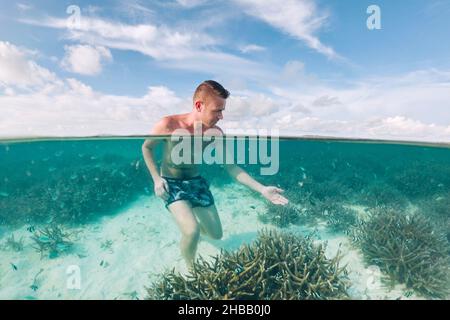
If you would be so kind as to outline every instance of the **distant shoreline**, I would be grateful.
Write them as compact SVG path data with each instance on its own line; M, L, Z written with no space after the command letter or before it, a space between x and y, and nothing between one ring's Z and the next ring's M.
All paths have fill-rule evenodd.
M280 140L293 140L316 141L325 141L347 143L387 144L398 145L426 146L431 147L450 148L450 142L435 142L427 141L405 140L367 139L369 138L355 138L331 136L310 135L296 136L291 136L288 135L279 137ZM5 137L0 137L0 145L6 143L21 143L25 142L48 141L71 140L77 141L88 140L107 140L136 139L157 138L161 139L170 136L166 135L155 136L147 135L149 136L141 135L117 136L111 135L96 135L92 136L69 136L65 137L55 136L26 137L27 136ZM249 137L254 138L258 135L243 135L243 137ZM239 137L240 135L229 134L225 136Z

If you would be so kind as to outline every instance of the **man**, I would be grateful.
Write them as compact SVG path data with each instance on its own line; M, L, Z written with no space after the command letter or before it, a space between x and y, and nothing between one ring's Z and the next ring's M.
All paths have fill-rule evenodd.
M180 246L182 254L188 266L192 266L194 260L200 232L214 239L222 239L222 227L214 201L207 182L200 174L200 166L192 163L179 163L175 164L171 156L174 143L168 139L164 140L165 144L162 163L159 171L155 163L153 151L160 139L147 139L142 146L143 156L154 182L155 194L164 200L168 209L173 216L182 234ZM193 110L189 113L185 114L165 116L154 126L152 135L172 135L176 130L183 129L193 136L196 132L196 126L201 125L202 135L208 130L214 129L224 133L216 124L223 118L223 113L229 93L223 86L212 80L207 80L198 86L193 97ZM229 164L224 167L234 179L251 189L259 193L274 204L283 205L287 204L288 200L280 194L284 191L274 186L265 186L255 180L237 165Z

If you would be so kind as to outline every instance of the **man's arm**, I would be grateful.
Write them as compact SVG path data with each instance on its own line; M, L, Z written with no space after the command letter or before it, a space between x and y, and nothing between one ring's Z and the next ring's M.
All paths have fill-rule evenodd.
M260 183L253 178L244 170L235 164L226 164L225 168L232 178L238 182L259 193L264 197L270 201L275 204L285 205L290 201L280 194L285 190L272 186L266 186ZM215 127L223 137L224 135L223 131L220 127L216 126ZM227 159L232 156L227 154ZM228 152L227 148L225 152Z
M259 193L262 193L264 187L265 186L260 183L254 179L244 170L238 166L234 164L229 164L231 165L225 165L225 168L232 178L242 184Z
M154 151L156 147L162 140L158 139L151 138L145 140L142 146L142 151L145 162L153 179L154 180L160 177L159 172L154 159ZM152 130L151 135L163 135L168 134L168 121L165 117L156 124Z
M253 190L259 193L268 200L275 204L282 205L286 205L290 201L280 194L285 191L277 187L271 186L267 186L263 185L250 176L247 172L235 164L225 165L227 171L235 180Z
M159 139L150 138L145 140L142 146L142 151L145 162L154 182L155 194L163 199L167 197L168 187L167 182L161 177L154 158L154 153L155 147L163 140ZM171 120L167 118L163 118L158 122L152 130L152 135L165 135L170 134L170 130L169 125Z

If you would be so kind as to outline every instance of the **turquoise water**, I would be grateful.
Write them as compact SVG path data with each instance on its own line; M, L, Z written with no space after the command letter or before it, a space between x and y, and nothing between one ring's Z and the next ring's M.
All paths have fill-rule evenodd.
M224 240L205 242L205 251L214 248L233 249L254 239L257 231L265 227L295 232L302 235L310 232L318 241L327 240L331 244L346 241L349 262L354 262L350 282L355 282L349 296L356 299L375 298L407 298L444 299L449 297L450 185L450 147L346 141L291 139L281 139L279 146L279 172L274 176L261 176L259 164L241 165L258 181L284 189L290 204L283 208L269 205L256 194L238 186L219 165L204 165L202 174L210 182L219 212L223 212ZM74 140L66 139L42 141L0 141L0 299L129 299L146 297L144 288L164 270L179 263L178 232L160 200L153 195L153 186L141 153L142 139L136 138ZM369 295L362 286L367 285L367 270L377 270L381 283L380 295ZM232 219L243 219L250 225L243 231ZM85 281L77 282L77 266L81 266Z

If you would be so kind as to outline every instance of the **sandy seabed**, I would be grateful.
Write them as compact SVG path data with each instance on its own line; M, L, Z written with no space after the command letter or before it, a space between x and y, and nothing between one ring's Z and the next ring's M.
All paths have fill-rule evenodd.
M96 222L77 228L66 230L71 233L75 244L70 252L51 259L46 256L42 257L32 246L31 232L27 231L27 226L14 230L0 229L0 245L5 243L7 238L13 233L16 240L22 238L24 245L23 251L16 252L3 248L0 252L0 299L142 299L146 297L146 287L156 280L162 271L173 268L182 273L187 272L179 250L180 234L170 214L165 208L162 201L153 196L142 196L118 214L103 217ZM248 243L257 238L257 231L264 228L274 228L259 221L256 213L265 211L265 200L241 185L231 184L220 188L211 187L222 222L224 235L222 240L212 240L202 237L196 252L206 258L218 254L221 249L234 250L244 243ZM373 267L364 265L362 257L358 250L351 246L350 240L346 235L329 233L323 223L314 228L292 226L285 230L305 236L316 230L317 242L327 242L327 256L333 257L340 248L343 254L342 265L347 264L348 276L351 283L349 290L352 299L419 299L414 295L404 296L407 291L401 284L393 288L386 288L377 281L379 275ZM44 227L36 225L36 229Z

